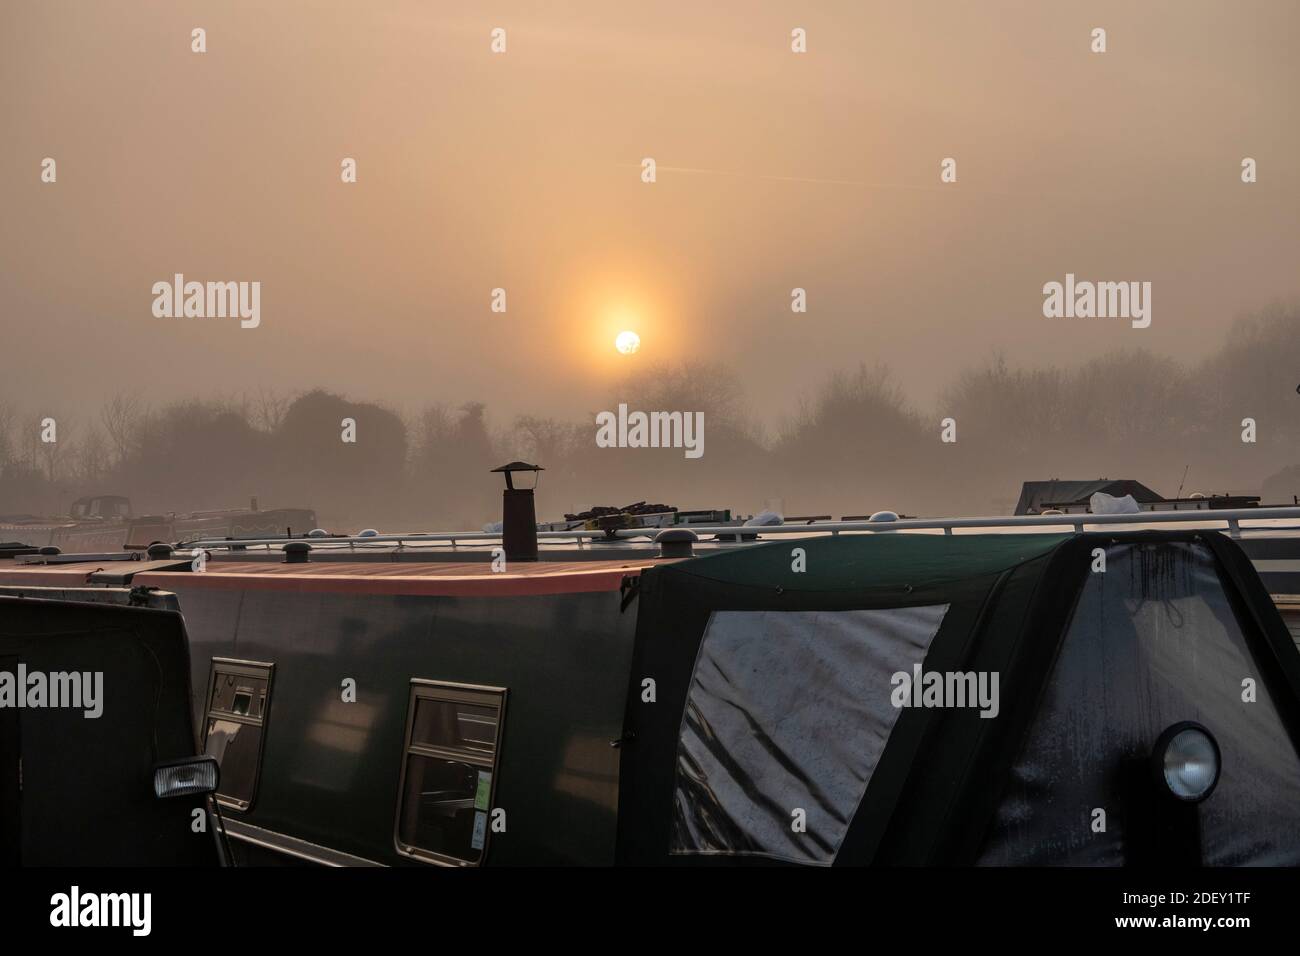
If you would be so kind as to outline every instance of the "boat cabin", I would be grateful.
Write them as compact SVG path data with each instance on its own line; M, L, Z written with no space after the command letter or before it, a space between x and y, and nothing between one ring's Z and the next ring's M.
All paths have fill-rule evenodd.
M1036 516L1002 534L962 526L964 520L768 527L652 531L575 531L566 551L543 534L538 560L502 562L492 536L462 535L459 546L426 536L215 542L202 552L156 548L132 561L27 554L0 561L0 588L102 589L118 596L171 594L184 616L191 651L192 715L205 751L222 766L218 797L240 862L340 865L655 864L1300 864L1300 655L1256 569L1232 535L1196 526L1185 515L1169 530L1122 529L1115 516L1089 516L1081 533Z

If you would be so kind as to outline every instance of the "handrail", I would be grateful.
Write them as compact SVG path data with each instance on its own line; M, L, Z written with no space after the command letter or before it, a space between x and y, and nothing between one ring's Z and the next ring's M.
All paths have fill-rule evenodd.
M842 531L879 533L901 530L943 530L947 533L960 528L1073 527L1077 534L1086 525L1126 525L1160 523L1225 522L1232 533L1238 531L1242 520L1300 519L1300 507L1277 507L1273 508L1211 509L1180 511L1145 511L1135 514L1077 514L1002 516L932 519L903 519L888 521L825 522L808 524L737 527L690 526L699 534L718 534L732 536L739 534L778 534L837 533ZM646 532L633 529L619 529L614 533L620 537L633 537Z
M1232 536L1237 537L1242 530L1267 530L1241 526L1241 521L1292 519L1300 523L1300 507L1276 507L1272 508L1214 509L1187 511L1144 511L1137 514L1099 515L1089 514L999 516L932 519L927 518L880 521L824 522L775 525L682 525L658 527L612 529L611 534L618 539L650 537L671 527L688 529L701 536L716 535L732 538L755 535L806 535L923 530L941 530L950 535L954 529L991 528L1068 527L1079 533L1087 526L1223 522ZM344 535L313 538L203 539L186 543L188 548L225 549L283 545L290 540L323 546L329 545L450 543L454 546L459 541L501 541L501 532L416 532L364 536ZM610 534L601 529L571 529L536 532L540 540L576 540L609 538Z

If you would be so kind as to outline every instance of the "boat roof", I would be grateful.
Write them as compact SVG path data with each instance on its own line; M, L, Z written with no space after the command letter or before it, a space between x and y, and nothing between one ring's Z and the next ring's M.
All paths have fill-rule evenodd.
M651 537L664 529L626 529L607 532L583 529L539 533L538 562L510 562L505 571L495 573L489 563L502 544L500 533L416 533L293 539L311 545L307 563L285 563L283 552L287 539L208 539L200 544L209 556L204 573L187 574L194 551L182 547L154 562L138 551L90 554L26 554L0 559L0 584L67 587L144 585L166 589L199 588L399 594L495 595L565 593L618 590L628 576L667 561ZM874 554L958 554L972 566L997 559L1007 549L1024 551L1038 537L1043 549L1061 541L1062 533L1219 530L1240 542L1261 573L1289 575L1286 580L1269 579L1277 592L1295 593L1300 567L1300 507L1172 512L1151 511L1122 515L1073 515L791 523L774 526L696 526L695 558L732 553L780 541L787 563L791 547L833 540L910 539L911 545L864 546ZM873 573L876 580L893 572L884 565ZM916 543L938 539L943 545Z
M618 591L628 576L639 576L643 569L676 560L647 556L639 560L560 562L509 562L506 570L494 573L486 562L325 562L319 563L209 562L202 573L189 573L187 563L173 560L148 562L89 561L54 564L27 564L0 560L0 584L39 587L74 587L97 583L152 587L168 590L195 589L283 591L302 593L347 593L377 595L513 596Z

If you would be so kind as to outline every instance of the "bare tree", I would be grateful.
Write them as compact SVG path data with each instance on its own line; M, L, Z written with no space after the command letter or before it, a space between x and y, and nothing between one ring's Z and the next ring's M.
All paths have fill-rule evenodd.
M51 484L57 483L62 476L64 466L74 445L75 423L66 416L43 416L37 419L31 429L32 434L33 464L43 472L45 480ZM46 441L47 419L52 420L52 440Z
M702 361L686 361L676 365L662 365L650 367L625 379L612 397L628 402L631 407L661 410L687 410L704 412L712 426L744 427L744 417L742 410L743 390L735 374L722 364Z
M137 396L119 393L110 398L103 406L100 414L113 464L122 464L139 445L142 425L145 417L145 409Z
M86 433L77 440L69 455L70 477L80 483L87 485L97 484L103 481L108 466L109 447L102 431L92 423Z
M9 403L0 403L0 476L4 475L7 470L15 463L15 451L13 430L16 422L17 412Z
M447 448L451 443L456 421L454 414L445 404L433 404L423 408L408 425L408 431L412 438L410 448L412 461L417 470L427 469Z
M297 396L291 393L281 392L273 388L261 386L251 400L246 400L246 416L255 429L268 433L273 433L280 427L289 408Z
M564 460L571 452L583 427L574 424L530 415L517 416L508 439L519 452L534 462L552 466Z

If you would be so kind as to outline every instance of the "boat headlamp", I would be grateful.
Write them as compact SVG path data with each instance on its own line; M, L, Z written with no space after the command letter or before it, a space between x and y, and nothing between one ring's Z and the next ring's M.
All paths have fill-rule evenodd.
M1186 803L1197 803L1206 799L1215 789L1221 773L1221 753L1213 736L1202 724L1187 721L1172 725L1160 735L1152 751L1152 768L1159 786L1177 800Z

